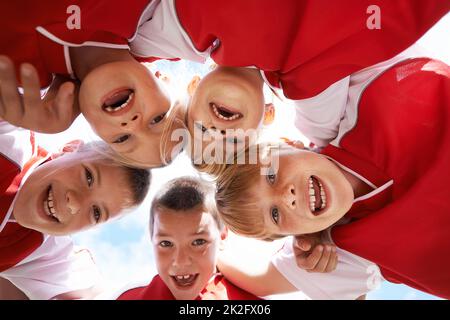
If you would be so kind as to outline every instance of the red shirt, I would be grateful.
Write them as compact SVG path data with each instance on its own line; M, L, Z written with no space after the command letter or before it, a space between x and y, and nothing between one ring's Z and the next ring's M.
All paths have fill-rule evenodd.
M42 87L48 86L51 82L53 74L73 75L68 47L87 45L123 49L128 49L128 43L136 32L143 14L152 0L135 0L131 1L111 0L69 0L47 1L21 0L19 1L0 1L0 11L2 15L0 22L0 54L9 56L15 62L17 69L21 63L27 62L31 63L37 68ZM78 6L80 14L80 29L69 29L67 22L73 22L70 18L73 13L69 8L74 5Z
M450 68L441 62L423 58L410 60L391 67L371 83L361 95L354 115L349 108L337 139L322 152L362 177L376 188L373 192L356 201L347 215L352 220L347 224L332 228L332 238L339 247L378 264L384 277L390 281L402 283L440 297L450 299L450 204L449 200L450 190L450 99Z
M3 135L0 136L0 141L3 145L0 151L0 166L1 170L0 175L0 272L6 270L20 262L29 255L41 245L44 239L42 233L20 226L17 222L8 221L13 208L13 203L24 177L33 167L46 158L46 152L35 146L34 136L31 132L27 142L25 139L13 141L14 132L11 132L9 136ZM30 148L32 156L26 163L16 151L17 145L19 145L23 148ZM3 129L5 122L0 121L0 129ZM25 133L24 130L20 134L23 138Z
M285 96L294 100L308 98L316 95L337 81L357 71L393 57L411 45L450 10L450 2L438 0L380 0L376 1L352 0L337 1L321 0L233 0L221 1L199 0L176 0L175 5L179 21L197 50L202 52L213 46L211 57L219 65L239 67L254 66L264 71L265 76L272 86L282 88ZM367 21L371 14L366 12L369 6L375 4L380 7L381 29L370 30L367 26Z
M208 285L204 288L196 300L259 300L261 299L237 287L227 280L221 275L215 275ZM176 300L168 288L159 275L156 275L148 286L135 288L129 290L121 294L116 300Z

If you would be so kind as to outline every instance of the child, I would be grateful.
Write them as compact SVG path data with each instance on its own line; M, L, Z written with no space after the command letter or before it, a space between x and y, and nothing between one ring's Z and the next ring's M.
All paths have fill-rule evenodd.
M150 214L150 233L155 255L158 275L154 277L151 283L145 286L131 289L124 292L117 298L121 300L137 299L150 300L158 299L171 300L195 300L212 299L216 300L241 299L249 299L254 300L258 298L244 291L230 283L217 272L216 265L219 252L227 235L226 230L218 219L214 203L212 186L198 179L190 177L182 177L170 181L158 192L153 201Z
M0 274L14 283L15 279L28 276L26 269L37 276L29 279L40 279L44 276L54 277L59 281L65 281L67 277L61 277L60 271L40 273L50 260L55 268L62 268L64 262L70 264L73 247L69 237L54 237L67 235L83 230L119 217L124 213L124 209L132 208L142 202L148 190L150 177L148 170L126 167L111 160L103 143L82 145L78 143L65 148L60 155L49 155L35 143L35 138L32 132L14 127L4 121L0 121L0 198Z
M245 285L254 279L253 275L233 280L237 287L217 272L216 265L219 257L225 258L222 249L227 233L219 219L214 200L214 189L209 183L193 177L181 177L168 182L157 194L152 204L150 220L150 232L156 258L158 274L150 284L120 291L118 299L258 299L239 288L241 284ZM321 295L317 294L313 297L329 297L325 295L335 291L338 298L346 298L355 292L360 293L359 288L366 286L366 271L360 264L361 259L355 258L354 261L347 262L346 270L347 274L341 272L338 276L331 276L335 273L326 273L322 279L312 280L316 286L324 285ZM336 266L336 254L332 252L332 247L320 241L316 243L307 238L309 246L314 247L310 256L303 260L303 269L309 268L304 282L308 283L311 279L319 279L312 272L320 273L332 271ZM292 285L279 273L273 272L262 284L261 296L296 291L296 287ZM337 278L334 283L339 283L339 290L327 287L326 278L329 282L331 278ZM315 265L330 267L321 269ZM273 266L269 266L268 270L275 270ZM226 266L223 261L221 265Z
M221 216L230 229L244 235L271 239L283 236L317 232L332 226L331 235L337 246L373 262L379 266L384 278L390 281L406 284L420 290L445 298L450 298L450 260L441 253L450 250L450 241L447 230L450 220L447 197L450 191L446 182L450 174L448 163L450 159L448 148L450 138L448 129L449 113L450 69L445 63L425 58L420 58L402 62L381 73L367 85L361 94L348 100L337 138L319 154L288 148L275 153L278 158L277 166L269 170L267 175L260 175L261 164L231 165L220 174L216 198ZM262 148L263 153L268 152L268 148Z
M171 106L169 98L154 76L130 54L128 42L132 40L140 24L151 17L159 1L140 0L127 3L120 1L64 1L44 4L33 1L23 1L16 3L1 2L0 7L3 17L0 23L0 55L4 55L0 60L0 76L3 105L0 109L0 117L13 124L41 132L56 133L68 128L80 111L84 114L96 133L129 162L142 166L158 166L170 160L159 156L160 142L163 132L171 129L165 118ZM40 89L51 85L50 94L41 101ZM67 82L69 77L80 80L79 93L73 83ZM24 86L23 99L17 92L17 86ZM13 60L13 65L7 57Z
M152 57L179 58L202 61L210 54L218 64L237 67L256 66L264 72L264 78L271 86L282 88L286 96L295 100L314 96L338 80L358 70L393 56L410 45L446 13L450 5L443 1L414 3L407 1L384 1L381 7L384 24L380 25L380 7L372 6L370 2L350 1L344 5L313 1L308 2L288 1L281 6L277 1L247 1L244 7L240 1L217 3L206 1L176 1L150 2L143 0L131 4L120 1L61 1L50 6L29 2L16 4L6 3L0 7L6 18L0 23L2 49L0 53L15 59L17 68L22 62L30 62L36 66L43 84L49 84L53 74L74 75L82 81L79 95L80 109L102 139L108 142L120 155L141 165L154 166L166 162L169 156L147 151L159 146L162 129L169 106L168 100L156 83L134 59L127 50L129 42L132 54L142 60L152 60ZM53 105L52 119L63 124L51 130L61 130L69 125L77 111L61 110L70 108L74 88L68 84ZM32 98L24 103L26 110L41 104L36 87L37 80L35 74L26 81L27 75L36 73L26 64L22 73L24 85L32 83L26 90ZM11 123L20 124L36 121L35 116L26 121L15 118L11 120L0 114ZM10 97L14 109L20 108L20 98ZM7 75L12 89L16 87L10 70ZM172 123L168 123L165 132L170 132ZM34 12L31 16L23 12ZM366 12L373 13L372 19ZM166 149L171 152L171 144ZM23 41L17 42L19 36Z

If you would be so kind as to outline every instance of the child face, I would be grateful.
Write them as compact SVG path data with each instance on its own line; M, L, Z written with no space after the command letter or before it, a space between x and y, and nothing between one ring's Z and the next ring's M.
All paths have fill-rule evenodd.
M191 300L195 299L206 285L216 270L217 256L221 239L225 237L219 230L217 224L212 215L200 208L181 213L167 209L158 209L155 213L153 236L152 241L156 257L157 269L159 274L174 296L178 300Z
M231 68L219 66L204 77L200 82L193 95L188 108L187 118L189 131L193 134L194 128L198 127L201 132L207 132L214 136L219 137L228 141L236 136L225 131L228 129L241 129L246 130L259 128L262 122L264 114L264 105L263 82L258 70L246 68Z
M23 226L50 235L68 235L107 221L119 215L129 195L125 174L122 168L106 165L102 162L84 161L70 155L66 155L43 164L36 169L28 178L20 191L14 207L13 215L17 222Z
M279 234L283 235L312 233L324 230L339 220L350 208L354 199L353 190L349 182L338 167L332 162L322 155L292 147L288 147L275 153L279 156L278 172L270 170L268 175L261 175L250 191L258 200L267 231L271 234Z
M166 120L165 116L170 107L170 100L166 94L159 85L156 79L146 67L135 61L122 61L118 62L108 63L96 68L85 77L80 88L80 109L96 133L118 153L128 158L150 166L157 166L162 163L159 150L160 140Z

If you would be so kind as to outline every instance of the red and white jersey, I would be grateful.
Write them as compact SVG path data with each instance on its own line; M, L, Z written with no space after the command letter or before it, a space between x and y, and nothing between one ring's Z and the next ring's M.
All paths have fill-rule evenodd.
M381 73L366 86L359 96L349 100L337 138L321 152L343 169L351 173L373 188L372 192L356 199L346 218L351 220L346 224L333 227L331 234L335 243L341 248L375 263L380 267L383 277L390 281L402 283L440 297L450 298L450 257L443 252L450 252L450 204L448 200L450 169L450 68L441 62L427 58L418 58L402 62Z
M233 284L225 279L221 274L215 274L199 295L196 300L261 300L261 299L237 287ZM151 283L145 286L129 288L121 291L118 296L113 297L117 300L176 300L169 289L159 275L157 275L152 279Z
M273 87L282 89L285 96L293 100L309 98L318 94L337 81L367 67L391 58L410 46L450 10L450 2L438 0L424 0L420 1L402 0L395 1L383 0L376 3L381 19L380 29L373 29L368 25L373 7L373 1L350 0L340 1L314 0L305 1L291 0L280 1L276 0L235 0L221 1L199 0L169 0L160 2L151 19L142 24L135 39L130 44L132 53L136 56L145 57L178 58L202 61L209 55L219 65L239 67L255 67L261 70L266 82Z
M68 47L93 46L121 49L129 49L128 42L133 40L139 25L150 17L157 3L152 5L150 0L135 0L131 1L111 0L70 0L48 1L21 0L19 1L0 1L0 10L2 17L0 24L0 54L9 56L15 63L17 71L20 64L26 62L31 63L37 68L42 87L48 86L51 82L54 74L58 74L74 76Z
M41 164L48 158L45 151L36 146L34 134L27 130L15 127L0 119L0 244L0 277L6 278L27 295L31 299L49 299L63 293L90 288L99 281L99 275L96 267L88 252L80 250L74 248L70 237L57 237L45 235L37 231L23 227L11 218L15 200L23 184L36 167Z

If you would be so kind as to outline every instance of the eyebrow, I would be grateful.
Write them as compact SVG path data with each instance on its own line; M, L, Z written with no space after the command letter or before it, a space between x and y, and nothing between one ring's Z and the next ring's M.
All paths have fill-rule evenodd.
M101 185L101 176L100 171L98 165L94 164L92 166L95 172L96 180L94 181L97 181L97 185L100 189ZM105 217L103 217L103 222L105 222L109 220L110 218L110 214L108 209L106 205L102 201L101 205L103 208L103 210L101 210L105 213Z

